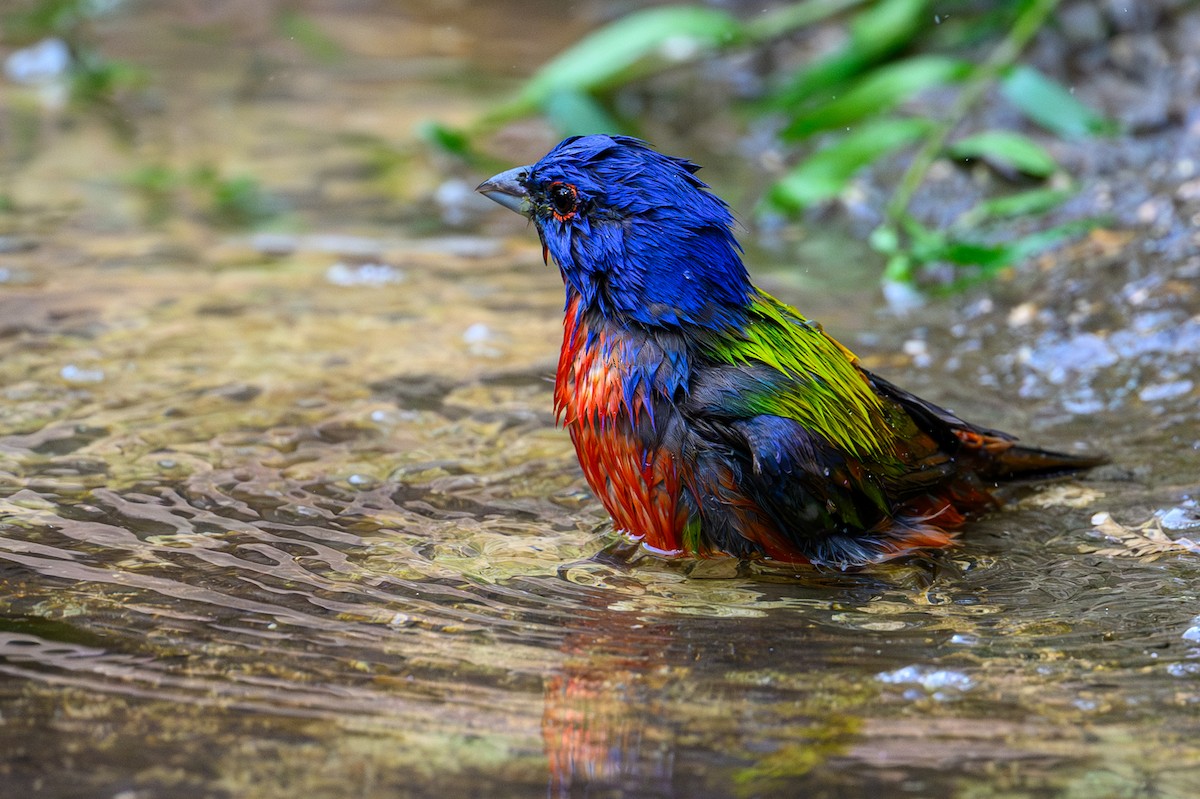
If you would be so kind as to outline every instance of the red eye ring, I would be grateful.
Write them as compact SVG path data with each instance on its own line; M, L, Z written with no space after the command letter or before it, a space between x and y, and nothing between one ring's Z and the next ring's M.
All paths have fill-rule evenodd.
M547 188L546 194L552 209L553 217L560 221L566 221L576 216L578 208L578 191L574 185L560 181L553 181Z

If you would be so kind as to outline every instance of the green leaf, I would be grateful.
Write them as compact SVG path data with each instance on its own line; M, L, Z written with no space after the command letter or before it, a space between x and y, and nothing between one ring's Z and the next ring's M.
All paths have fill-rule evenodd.
M892 227L886 224L880 226L873 230L869 237L869 243L872 248L878 252L885 255L892 255L899 252L900 246L899 236L896 230Z
M883 281L906 285L912 285L915 281L912 258L905 253L894 253L888 257L883 276Z
M1004 269L1016 265L1039 252L1046 250L1066 240L1084 234L1102 223L1097 219L1085 219L1070 222L1031 234L1004 245L984 245L956 240L949 241L945 251L939 254L946 257L929 259L947 261L963 267L977 267L976 271L934 289L937 294L949 294L961 291L993 276ZM979 258L981 252L987 257Z
M1057 164L1045 149L1027 137L1011 131L994 130L982 132L959 140L948 146L949 154L955 159L981 159L998 163L1010 170L1041 178L1048 177L1056 170Z
M669 61L688 61L705 51L729 45L740 40L743 34L741 25L727 13L715 9L693 6L669 6L648 9L622 18L586 37L543 66L528 82L521 93L521 100L533 106L541 106L552 93L560 91L591 92L611 85L623 79L642 62L653 59Z
M83 49L76 55L76 61L71 70L70 91L73 100L84 104L101 104L113 102L119 92L140 87L149 83L149 75L143 68L124 61L108 59L91 50Z
M1002 244L988 244L966 240L948 239L937 252L926 254L925 261L944 261L959 266L978 266L987 271L997 271L1010 265L1016 260L1014 250L1011 246Z
M810 111L797 116L783 131L783 137L794 139L804 138L820 131L850 125L869 117L876 116L917 93L933 86L961 80L971 72L972 67L969 62L938 56L921 56L883 66L867 74L842 95Z
M914 261L921 264L950 263L959 266L974 266L993 271L997 270L1011 263L1010 245L985 243L955 236L951 231L927 228L913 217L906 217L901 221L910 242L908 251Z
M339 60L343 55L343 51L336 41L329 36L310 18L296 11L285 11L279 18L277 23L281 32L299 45L308 55L321 62L332 63Z
M856 16L850 25L852 47L876 53L889 51L896 47L907 43L922 24L928 24L933 19L925 12L930 0L882 0L869 9Z
M470 157L470 138L469 134L459 129L452 128L441 123L431 121L423 124L419 131L421 136L432 145L450 154L465 158Z
M846 186L857 171L887 153L914 142L930 130L932 123L917 119L891 119L871 122L842 137L835 143L816 152L796 167L773 186L768 195L768 203L785 210L800 210L815 203L837 196Z
M988 220L1024 216L1031 216L1043 214L1060 205L1076 193L1074 189L1039 188L982 201L964 214L958 224L964 227L974 227Z
M925 10L929 0L883 0L854 16L850 26L850 39L842 50L801 70L782 87L776 91L770 101L772 108L790 109L808 101L816 94L823 92L848 80L911 41L920 26L929 20Z
M147 165L136 170L125 178L126 184L136 190L157 194L164 194L179 187L183 182L182 177L176 172L165 166L159 165Z
M210 172L205 185L210 194L210 215L220 224L235 227L250 227L266 221L279 214L283 209L279 199L265 191L256 179L248 175L237 175L224 179Z
M1101 220L1097 218L1088 218L1068 222L1040 231L1018 239L1010 244L1014 257L1014 263L1025 259L1054 246L1068 239L1082 235L1101 225Z
M793 2L766 9L759 16L747 19L744 28L747 37L756 42L772 39L815 24L855 6L864 4L869 0L794 0Z
M74 41L80 29L89 19L102 16L105 12L105 7L113 4L96 3L85 0L42 0L34 3L6 3L0 21L0 28L5 34L6 43L38 39L56 35Z
M1079 101L1066 89L1030 66L1018 65L1011 70L1001 83L1001 92L1011 102L1030 120L1056 134L1068 138L1078 138L1115 132L1116 125Z
M912 242L910 253L913 260L922 264L947 263L960 267L973 267L981 270L986 277L1016 264L1067 239L1080 235L1095 227L1100 222L1094 219L1076 220L999 243L983 242L941 231L927 230L913 219L905 220L905 230Z
M599 133L617 133L624 132L621 127L596 100L589 95L578 91L565 89L549 93L543 105L543 111L562 136L583 135Z
M913 217L906 215L900 220L910 244L907 249L913 260L923 263L936 259L948 241L948 233L943 230L935 230L926 227Z

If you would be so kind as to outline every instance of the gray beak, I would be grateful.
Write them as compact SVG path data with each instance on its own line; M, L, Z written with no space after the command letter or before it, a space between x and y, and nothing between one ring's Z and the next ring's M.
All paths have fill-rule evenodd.
M480 184L476 190L488 198L513 211L526 215L529 210L528 195L520 180L527 176L531 170L531 166L521 166L498 174Z

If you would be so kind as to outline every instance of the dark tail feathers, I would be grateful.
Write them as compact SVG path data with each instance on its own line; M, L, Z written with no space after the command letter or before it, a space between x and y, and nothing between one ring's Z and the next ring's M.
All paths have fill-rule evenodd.
M899 403L918 425L949 453L957 457L972 458L971 469L983 479L998 482L1048 478L1067 475L1107 463L1109 459L1103 455L1088 454L1074 455L1018 445L1012 435L964 421L953 413L935 404L920 398L869 372L863 372L879 393Z
M1075 455L1016 445L1012 445L990 455L978 469L978 473L985 479L1000 481L1013 481L1029 479L1043 479L1058 476L1064 476L1108 463L1109 459L1105 455L1087 454Z

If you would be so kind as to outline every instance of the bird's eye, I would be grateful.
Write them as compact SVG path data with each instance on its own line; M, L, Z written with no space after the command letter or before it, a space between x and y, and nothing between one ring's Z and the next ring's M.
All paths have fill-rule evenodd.
M548 199L554 210L554 216L560 220L565 220L574 216L578 205L578 196L576 187L570 184L559 182L550 183L547 193Z

